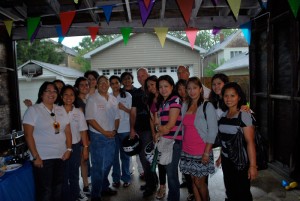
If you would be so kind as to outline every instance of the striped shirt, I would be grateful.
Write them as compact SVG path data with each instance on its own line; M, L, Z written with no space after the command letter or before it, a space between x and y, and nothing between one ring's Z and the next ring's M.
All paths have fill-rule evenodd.
M161 105L159 109L159 115L161 123L161 125L165 125L168 123L169 119L169 113L172 108L176 108L179 109L180 112L177 118L175 126L172 128L168 134L164 135L164 137L168 138L172 138L174 135L177 129L177 128L180 124L182 119L181 114L182 101L181 100L178 96L174 96L172 97ZM176 139L181 140L182 140L182 133L181 128L180 130L176 138Z

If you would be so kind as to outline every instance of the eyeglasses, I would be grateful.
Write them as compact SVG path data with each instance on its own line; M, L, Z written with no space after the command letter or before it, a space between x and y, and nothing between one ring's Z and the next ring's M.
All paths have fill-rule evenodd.
M50 94L51 93L57 93L57 91L56 90L50 91L52 90L46 90L43 92L48 93Z

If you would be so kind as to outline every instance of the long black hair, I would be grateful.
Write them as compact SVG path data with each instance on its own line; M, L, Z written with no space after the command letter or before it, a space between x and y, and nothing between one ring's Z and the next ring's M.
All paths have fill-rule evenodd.
M60 100L59 98L59 94L58 90L59 91L57 87L54 83L54 82L45 81L41 86L39 89L38 96L36 103L38 104L42 102L43 101L42 98L43 93L44 93L49 85L52 85L56 91L57 93L57 98L54 103L56 104Z
M118 81L121 85L121 80L119 76L113 75L109 78L109 80L110 84L113 79L119 80ZM124 91L121 87L119 90L120 96L122 98L126 98L126 96L125 89Z
M172 92L171 93L167 98L165 101L167 101L172 97L175 95L176 95L175 89L175 85L174 81L172 77L168 75L163 75L159 77L156 84L156 88L159 89L159 82L162 81L167 81L173 88ZM163 104L164 100L164 99L161 94L159 94L157 100L157 106L159 107Z
M200 94L200 96L197 102L197 107L198 107L204 102L203 93L203 89L201 81L198 77L190 77L187 82L186 87L187 89L190 82L191 83L192 83L198 86L199 86L200 90L201 88L202 90ZM187 111L189 109L192 104L192 100L190 96L188 95L186 99L186 101L188 105Z
M212 103L216 110L219 106L221 109L224 108L224 103L223 99L212 90L211 90L209 97L209 101ZM219 74L215 74L211 79L211 89L212 89L212 85L214 80L217 79L219 79L225 84L229 82L229 80L228 76L222 73L217 73Z
M240 85L235 82L228 82L227 85L226 83L222 89L222 97L224 97L225 91L228 89L234 89L240 98L238 102L237 109L240 109L242 105L246 105L247 103L246 95L245 94L240 86ZM228 110L228 108L224 103L224 107L222 108L224 111Z
M157 83L158 79L156 75L152 75L148 77L145 81L145 92L147 96L147 104L149 107L150 108L152 104L155 97L155 94L152 93L148 91L147 83L148 81L152 81L156 83ZM155 85L156 87L158 86L156 85ZM157 88L156 88L157 90L159 89Z

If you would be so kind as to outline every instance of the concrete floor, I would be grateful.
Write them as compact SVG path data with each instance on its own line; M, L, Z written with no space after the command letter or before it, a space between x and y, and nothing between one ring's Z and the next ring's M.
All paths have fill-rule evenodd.
M284 178L271 169L270 168L266 170L259 171L259 177L254 181L252 183L251 191L253 195L254 201L295 201L300 200L300 192L299 188L288 191L284 189L281 185L282 178L283 179L290 181L288 178ZM146 198L142 198L142 191L139 190L140 186L145 183L139 177L138 171L135 166L135 170L132 176L132 183L128 188L118 187L118 195L110 197L103 197L102 201L138 201L142 200L149 201L153 201L157 200L154 195L150 197ZM225 197L225 190L223 180L223 173L221 168L217 168L216 174L209 176L209 190L211 201L224 201ZM181 201L185 201L188 195L187 188L182 188L184 189L180 189L181 197ZM219 153L218 150L214 151L215 156L215 160L217 158ZM168 197L164 197L166 198L161 199L162 201L166 201ZM133 157L133 163L135 164Z

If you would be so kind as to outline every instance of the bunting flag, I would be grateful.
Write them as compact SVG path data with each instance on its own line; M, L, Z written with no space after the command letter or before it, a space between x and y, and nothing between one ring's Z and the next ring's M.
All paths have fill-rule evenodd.
M40 22L40 19L42 18L38 17L29 17L27 20L27 30L28 38L30 41L33 34L37 28Z
M267 9L268 0L261 0L261 6L263 9Z
M121 31L123 38L124 44L127 45L129 38L130 35L132 31L132 28L130 27L121 27Z
M148 9L150 4L150 1L155 1L153 0L144 0L144 2L146 9Z
M248 22L244 24L240 25L240 29L241 29L246 40L249 46L251 42L251 21Z
M37 35L40 29L40 26L38 26L35 30L30 39L30 41L32 44Z
M294 16L295 16L295 19L297 17L299 8L300 6L300 1L298 0L288 0L290 6Z
M156 33L157 37L158 36L160 43L163 49L165 42L166 36L168 32L168 28L166 27L154 27L154 29Z
M238 16L241 4L241 0L227 0L230 8L235 17L236 21L238 18Z
M69 12L64 12L60 13L60 18L62 30L62 34L64 37L67 33L71 25L73 20L76 13L76 11L67 11Z
M106 6L101 6L101 7L103 10L107 24L109 24L111 16L111 15L114 5L104 5Z
M88 27L89 32L92 40L93 43L98 33L100 27L98 26L94 26L92 27Z
M193 28L187 28L185 29L187 37L190 43L192 50L194 47L195 41L197 36L198 30L199 29Z
M188 26L190 18L192 11L192 9L194 4L194 0L177 0L177 3L180 9L181 13L183 16L185 22L187 26Z
M13 24L13 21L11 20L5 20L3 21L4 23L9 36L11 36L11 32Z
M64 37L62 33L62 28L59 24L57 27L56 25L56 30L58 37L58 43L60 43L61 44L64 39Z
M220 28L214 27L212 31L212 33L214 36L218 34L221 30Z
M150 14L150 12L151 12L155 1L153 1L151 0L149 5L148 9L146 8L144 3L143 0L139 0L139 5L141 17L143 26L144 26Z

